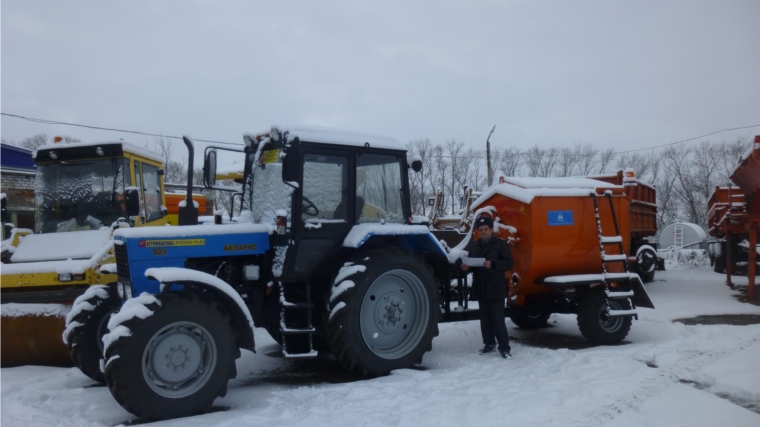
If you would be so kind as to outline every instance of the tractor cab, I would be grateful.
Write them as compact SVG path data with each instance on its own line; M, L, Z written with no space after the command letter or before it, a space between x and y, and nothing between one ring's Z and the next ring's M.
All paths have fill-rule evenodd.
M217 168L217 150L230 150L222 147L207 147L204 168L206 186L223 190L240 191L242 198L240 206L240 218L255 222L280 225L278 233L294 253L286 255L281 280L310 280L331 274L331 269L322 267L332 259L342 259L334 256L343 249L344 240L355 225L366 224L405 224L410 222L411 212L407 174L411 165L407 164L405 147L395 141L374 136L341 133L339 138L325 130L312 130L292 129L281 134L277 128L267 134L246 135L245 160L242 177L232 171L241 169L241 164ZM234 179L243 186L235 189L215 184L217 178Z
M57 144L40 147L36 153L37 171L35 189L36 233L50 233L85 230L96 230L107 227L120 218L129 218L133 226L144 225L162 225L166 222L165 218L162 160L159 156L145 149L123 142ZM130 187L140 193L136 212L128 212L125 194Z

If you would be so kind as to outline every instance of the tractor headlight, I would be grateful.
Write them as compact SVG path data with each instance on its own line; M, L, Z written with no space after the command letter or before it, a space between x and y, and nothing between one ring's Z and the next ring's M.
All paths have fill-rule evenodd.
M68 282L72 280L72 274L70 273L59 273L58 276L58 281L63 282Z
M117 289L118 295L120 299L124 299L124 293L125 295L124 288L124 284L121 282L117 282Z
M124 290L126 299L130 299L133 297L132 292L132 288L130 284L125 284L124 286Z

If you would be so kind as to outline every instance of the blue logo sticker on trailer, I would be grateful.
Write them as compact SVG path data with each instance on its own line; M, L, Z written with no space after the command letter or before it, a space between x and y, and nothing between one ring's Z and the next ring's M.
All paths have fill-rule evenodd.
M573 211L548 211L548 226L564 226L573 225Z

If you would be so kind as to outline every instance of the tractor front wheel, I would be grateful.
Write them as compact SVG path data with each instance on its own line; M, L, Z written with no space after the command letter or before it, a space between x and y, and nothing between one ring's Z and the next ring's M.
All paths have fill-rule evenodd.
M128 310L140 314L117 325L112 325L105 354L105 378L112 395L128 411L144 419L166 419L208 412L215 398L226 394L228 380L236 376L235 360L240 354L235 342L235 334L228 315L221 310L218 304L191 293L163 294L155 296L155 302L139 307L125 305L121 312ZM153 313L145 318L146 309Z
M349 369L364 376L377 376L384 375L395 369L408 368L421 363L424 353L432 349L432 338L438 335L438 322L439 313L436 284L431 269L422 258L412 252L397 248L385 248L356 255L351 263L346 263L335 278L325 314L326 332L331 349L342 364Z
M101 369L100 363L103 357L103 346L102 337L108 332L107 324L112 314L119 310L121 302L113 285L92 285L86 292L75 301L66 319L66 328L63 334L63 341L67 345L73 362L85 375L98 382L104 383L105 379Z

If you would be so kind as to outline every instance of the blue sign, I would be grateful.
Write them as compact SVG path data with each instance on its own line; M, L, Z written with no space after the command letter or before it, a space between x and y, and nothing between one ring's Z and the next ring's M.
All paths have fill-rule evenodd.
M573 225L573 211L548 211L548 226L566 226Z

